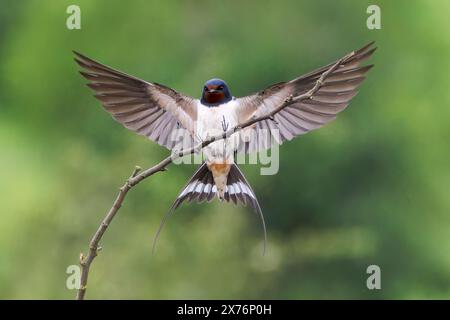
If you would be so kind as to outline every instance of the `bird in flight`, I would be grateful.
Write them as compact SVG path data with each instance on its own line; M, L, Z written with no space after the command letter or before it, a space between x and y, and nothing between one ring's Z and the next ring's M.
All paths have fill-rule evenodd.
M95 96L114 119L127 128L173 151L177 145L177 141L172 134L182 128L193 141L204 140L255 117L263 116L276 109L288 99L302 94L313 88L320 76L335 64L332 63L289 81L277 83L251 95L239 98L233 97L226 82L220 79L211 79L204 84L200 100L190 97L158 83L145 81L114 69L89 58L75 51L75 60L84 70L79 72L88 80L88 86L95 92ZM264 252L266 245L266 229L263 215L254 191L235 162L236 152L246 153L262 151L318 128L335 119L338 113L345 109L356 94L359 86L365 78L365 74L373 65L361 66L362 62L370 57L376 49L373 42L355 51L353 56L329 74L321 87L310 99L291 104L278 112L272 118L257 122L252 126L236 133L242 139L226 139L214 142L205 147L203 151L205 160L185 186L162 221L155 237L154 246L167 217L186 200L199 202L210 201L216 196L222 201L251 206L260 217L264 233Z

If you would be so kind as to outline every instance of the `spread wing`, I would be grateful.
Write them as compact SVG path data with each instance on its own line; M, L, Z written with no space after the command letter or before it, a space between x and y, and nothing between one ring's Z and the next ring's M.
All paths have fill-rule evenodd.
M103 106L112 116L116 120L129 129L154 141L170 150L176 145L178 140L171 135L175 130L181 127L187 130L193 137L195 129L194 125L197 118L197 100L179 93L172 89L156 83L150 83L113 69L74 51L76 61L84 70L79 72L89 81L88 86L95 91L95 97L100 100Z
M335 119L337 114L346 108L351 100L356 94L359 86L365 78L365 74L374 65L361 66L362 62L370 57L376 49L372 42L355 52L354 56L330 74L320 89L315 93L311 99L292 104L274 115L274 120L266 120L258 122L252 127L247 128L242 134L246 142L241 144L238 150L240 152L255 152L270 148L276 143L281 144L286 140L290 140L297 136L318 128ZM321 74L336 63L334 62L288 82L284 82L273 85L264 90L252 95L236 99L237 105L236 110L240 124L255 116L257 117L265 115L279 107L290 95L297 96L305 93L313 87Z

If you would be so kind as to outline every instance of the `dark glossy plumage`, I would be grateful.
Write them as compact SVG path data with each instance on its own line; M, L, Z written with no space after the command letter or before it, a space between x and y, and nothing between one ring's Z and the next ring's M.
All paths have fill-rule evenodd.
M210 79L204 84L202 93L201 102L204 105L210 107L215 107L228 102L232 100L232 96L226 83L226 82L220 79Z

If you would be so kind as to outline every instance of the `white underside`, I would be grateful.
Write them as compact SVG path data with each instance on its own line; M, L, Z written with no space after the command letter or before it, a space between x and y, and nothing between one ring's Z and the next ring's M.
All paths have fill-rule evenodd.
M205 106L199 102L198 109L196 131L198 137L204 141L213 136L218 135L224 132L224 122L226 126L225 129L230 129L237 125L238 123L236 112L236 104L235 100L231 100L231 101L218 107L209 107ZM234 163L233 155L238 146L237 133L226 139L214 142L207 146L203 150L207 163Z

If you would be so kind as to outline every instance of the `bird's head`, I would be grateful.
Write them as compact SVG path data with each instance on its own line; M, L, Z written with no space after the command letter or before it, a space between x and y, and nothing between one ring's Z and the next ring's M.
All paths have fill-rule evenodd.
M211 79L206 82L203 88L201 103L205 105L210 107L217 106L233 99L227 85L223 80L219 79Z

